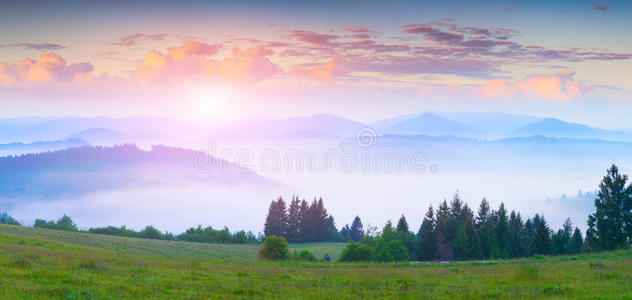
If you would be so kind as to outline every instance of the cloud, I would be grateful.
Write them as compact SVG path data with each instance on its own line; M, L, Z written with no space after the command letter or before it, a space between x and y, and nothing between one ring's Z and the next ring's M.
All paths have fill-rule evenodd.
M361 33L368 33L372 31L367 28L368 27L361 26L349 25L342 28L343 33L344 32Z
M595 10L605 11L609 9L610 7L610 5L596 2L592 2L591 5Z
M566 71L551 75L535 75L513 83L502 79L497 79L491 80L479 87L475 89L479 96L486 98L512 98L516 97L528 99L544 99L568 101L580 97L588 88L573 80L574 73L570 71Z
M290 73L296 76L310 79L311 80L318 80L327 82L331 82L334 77L346 75L349 71L349 69L341 64L342 60L340 59L333 59L327 63L321 64L315 64L308 66L299 66L293 69Z
M317 45L322 46L332 45L332 41L338 39L340 36L329 34L324 34L318 33L314 31L296 30L291 30L289 37L296 39L303 42Z
M146 41L152 41L163 40L169 36L166 33L152 34L134 33L129 35L123 36L118 40L120 41L109 43L112 45L120 46L124 46L128 47L137 45L139 42Z
M577 62L589 60L623 60L632 58L632 53L618 53L591 51L576 48L568 49L551 49L540 46L524 45L512 40L512 39L520 34L515 30L507 28L491 27L487 28L471 26L461 26L445 19L437 21L424 23L401 25L402 31L409 34L422 36L424 40L432 42L432 46L415 46L416 53L435 56L457 58L474 57L484 57L488 59L496 59L505 64L509 63L558 61Z
M187 41L180 46L169 48L167 55L155 50L150 50L145 58L136 68L133 77L149 82L174 83L189 79L214 79L253 83L273 76L282 72L281 68L269 60L268 56L274 54L272 50L264 48L251 48L244 50L237 48L232 49L232 55L223 59L216 59L210 58L219 52L221 45L217 44L211 45L197 41Z
M0 48L22 48L28 50L58 50L67 48L65 46L53 43L25 43L19 42L17 43L10 44L8 45L0 46Z
M86 62L68 65L62 57L56 54L52 53L43 55L37 60L27 58L22 60L16 64L0 63L0 84L5 85L12 85L29 82L35 83L71 81L77 79L84 79L92 76L91 73L94 68L91 64Z

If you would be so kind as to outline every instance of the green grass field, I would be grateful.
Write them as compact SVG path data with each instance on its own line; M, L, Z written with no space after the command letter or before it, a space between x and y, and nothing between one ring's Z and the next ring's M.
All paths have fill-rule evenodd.
M580 298L595 299L632 298L632 250L596 254L556 257L536 257L527 259L487 262L399 264L350 263L262 262L256 260L257 245L221 245L158 241L76 233L0 225L0 299L37 299L41 298L66 299L111 299L130 298L209 299L270 298L288 299L427 298ZM293 249L307 249L321 256L326 252L336 258L343 246L335 243L293 244Z

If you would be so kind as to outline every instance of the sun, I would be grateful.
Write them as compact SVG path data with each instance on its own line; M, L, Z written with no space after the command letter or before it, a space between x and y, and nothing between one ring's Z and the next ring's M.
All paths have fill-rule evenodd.
M216 120L228 119L229 104L232 93L226 87L216 86L199 86L197 87L192 87L188 89L188 96L191 109L191 113L195 116L205 118L210 117Z

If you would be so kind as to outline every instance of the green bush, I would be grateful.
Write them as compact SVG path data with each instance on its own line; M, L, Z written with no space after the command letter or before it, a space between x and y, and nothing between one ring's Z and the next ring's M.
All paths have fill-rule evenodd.
M262 247L259 251L258 255L259 259L276 260L284 260L289 258L289 246L286 240L282 237L272 235L272 236L267 236Z
M35 223L34 223L33 227L50 229L68 231L79 231L76 225L70 217L64 214L61 218L56 221L48 221L41 219L36 219Z
M342 261L370 261L374 253L374 249L367 245L360 242L349 241L343 250L339 260Z
M21 226L21 224L16 220L12 217L6 213L1 213L0 216L0 224L16 225Z
M298 252L295 250L292 257L294 260L305 261L315 261L317 260L314 254L313 254L307 250L303 250L299 252Z

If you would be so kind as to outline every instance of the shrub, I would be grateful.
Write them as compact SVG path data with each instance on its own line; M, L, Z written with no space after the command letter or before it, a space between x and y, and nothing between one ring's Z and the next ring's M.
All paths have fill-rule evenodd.
M374 249L367 245L359 242L355 242L351 241L345 247L342 252L341 256L339 260L342 261L370 261L373 255Z
M272 235L272 236L267 236L262 247L259 251L258 255L260 259L277 260L284 260L289 258L289 246L286 240L282 237Z
M70 231L79 231L76 225L70 217L64 214L61 218L56 221L48 221L41 219L36 219L33 227L59 230Z
M304 261L315 261L317 260L314 254L313 254L307 250L303 250L299 252L295 251L294 251L293 255L293 259L295 260Z
M12 217L6 213L1 213L0 216L0 224L16 225L20 226L21 224L16 220Z
M163 235L159 230L152 226L147 226L146 228L142 230L138 233L140 238L155 239L164 239Z

